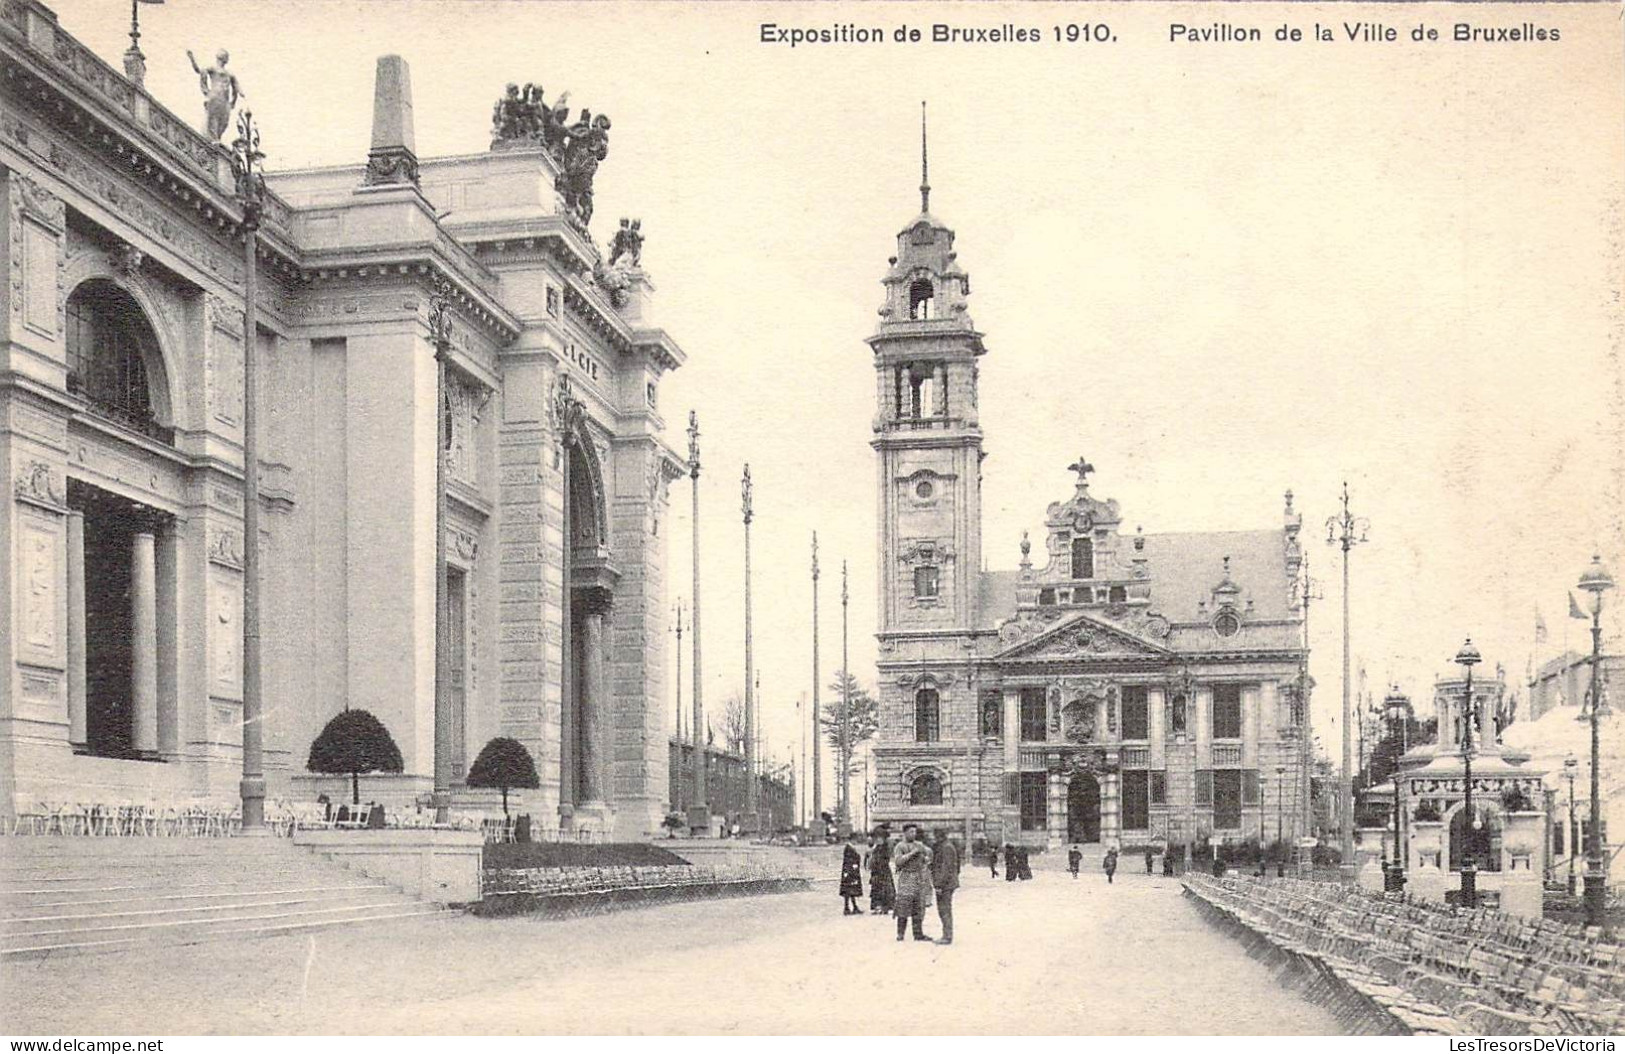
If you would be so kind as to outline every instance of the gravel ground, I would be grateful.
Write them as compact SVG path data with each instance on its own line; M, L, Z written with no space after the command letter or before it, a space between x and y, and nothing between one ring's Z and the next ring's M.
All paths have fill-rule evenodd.
M1009 884L973 870L956 900L956 941L952 947L895 942L890 918L843 917L832 883L807 893L679 904L569 920L447 918L403 921L322 934L0 964L0 1031L20 1035L175 1034L892 1033L902 1012L918 1013L911 1026L919 1032L1014 1034L1329 1034L1338 1030L1330 1015L1282 989L1233 942L1203 923L1172 880L1124 874L1110 887L1098 873L1074 880L1061 871L1039 870L1032 882ZM933 908L926 929L939 932Z

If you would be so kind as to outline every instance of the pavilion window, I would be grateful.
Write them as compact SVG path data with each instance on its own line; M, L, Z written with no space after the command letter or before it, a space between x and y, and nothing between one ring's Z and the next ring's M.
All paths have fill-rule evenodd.
M939 738L940 726L939 692L932 688L920 688L915 694L915 741L920 742L934 742Z
M1038 603L1042 606L1053 606L1056 602L1056 591L1052 588L1041 588L1039 594Z
M158 361L157 340L139 305L129 293L105 279L93 279L78 286L68 298L66 306L68 367L67 390L81 396L95 413L162 442L173 444L173 429L160 423L153 402L147 363Z
M1043 772L1021 772L1020 777L1020 822L1022 831L1043 830L1047 824L1047 774Z
M1111 586L1108 592L1108 602L1114 604L1119 604L1126 603L1127 597L1126 588L1122 586Z
M1129 685L1122 689L1122 738L1126 740L1147 740L1149 736L1149 719L1148 688L1142 685Z
M1150 774L1147 770L1127 770L1121 774L1122 827L1126 830L1139 831L1149 828Z
M1214 798L1214 771L1209 769L1198 769L1195 774L1195 805L1200 806L1212 806Z
M1166 770L1151 770L1149 778L1149 799L1151 804L1156 805L1166 804L1167 796L1167 775Z
M910 804L916 806L931 806L943 804L943 785L936 775L924 773L916 776L910 783L909 790Z
M914 569L914 596L919 599L933 599L939 596L939 569L934 566L923 566Z
M1225 769L1211 771L1213 820L1214 828L1222 830L1238 829L1241 825L1241 817L1243 782L1241 769Z
M917 321L929 320L933 317L934 287L929 279L921 278L911 282L909 289L909 319Z
M1020 689L1019 704L1020 737L1021 741L1042 742L1047 738L1047 706L1045 689L1041 687L1028 687Z
M1242 739L1241 686L1221 684L1213 686L1213 739Z
M1088 579L1094 577L1094 553L1092 540L1087 537L1074 537L1071 543L1071 578L1076 579Z

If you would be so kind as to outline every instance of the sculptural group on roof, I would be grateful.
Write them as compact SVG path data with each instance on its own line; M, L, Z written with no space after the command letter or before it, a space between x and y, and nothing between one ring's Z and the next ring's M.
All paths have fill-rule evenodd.
M499 141L532 140L547 151L559 168L556 185L571 215L584 226L590 221L593 209L593 181L598 166L607 156L607 140L611 123L609 117L582 108L574 122L569 119L568 92L563 93L551 104L546 103L541 85L526 83L523 88L511 83L493 108L493 139Z

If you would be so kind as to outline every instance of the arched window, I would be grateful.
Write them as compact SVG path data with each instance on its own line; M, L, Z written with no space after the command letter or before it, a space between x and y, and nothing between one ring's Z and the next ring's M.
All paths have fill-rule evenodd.
M1071 578L1076 579L1088 579L1094 577L1093 550L1092 540L1086 536L1074 537L1071 544Z
M930 279L920 278L912 282L909 288L909 320L929 320L932 316L934 289Z
M1487 810L1475 806L1473 811L1480 823L1473 825L1465 808L1458 810L1451 819L1449 839L1449 869L1458 872L1466 860L1470 858L1479 871L1500 871L1500 828L1495 815Z
M925 687L917 690L915 697L915 730L917 742L935 742L939 736L939 693L933 688Z
M909 784L909 804L916 806L939 805L943 804L943 787L938 777L931 773L922 773L914 777Z
M173 443L173 429L159 423L149 383L148 362L158 362L158 347L155 335L143 312L130 294L106 279L92 279L76 288L66 303L68 368L67 389L81 396L97 413L166 443Z

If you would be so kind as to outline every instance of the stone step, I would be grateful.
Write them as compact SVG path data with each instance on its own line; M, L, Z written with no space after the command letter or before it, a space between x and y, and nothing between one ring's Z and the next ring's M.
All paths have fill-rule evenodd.
M296 906L281 908L251 909L227 918L189 918L122 922L92 927L59 926L22 933L0 933L0 952L45 943L58 943L81 940L146 938L184 942L188 938L213 932L233 932L246 928L293 925L305 922L349 920L375 914L384 909L395 910L418 905L416 901L388 892L383 896L348 904L321 906Z
M92 870L63 873L40 873L0 878L0 892L23 892L57 890L175 888L217 885L236 886L267 882L281 882L355 873L337 864L323 865L312 862L289 862L288 866L240 870L200 867L179 871L124 869L103 872Z
M433 916L449 916L455 913L431 904L407 901L398 906L341 919L308 919L268 923L224 924L189 932L160 935L125 935L111 936L93 931L69 936L15 944L0 944L0 960L27 959L66 954L70 955L114 952L155 944L188 945L230 939L250 939L349 927L366 924Z
M25 916L0 919L0 942L14 935L85 930L115 929L128 925L158 925L194 922L219 922L283 912L331 909L335 910L397 901L401 895L388 887L374 886L360 891L316 892L296 895L264 896L244 903L146 908L130 908L120 905L113 910L51 909Z
M29 837L0 837L0 860L27 860L136 855L146 858L169 855L247 855L286 853L292 848L289 840L279 838L167 837L33 836Z
M0 893L0 921L55 915L200 907L220 905L249 905L279 898L325 898L340 899L379 891L383 884L358 877L349 884L340 883L275 885L227 890L210 889L194 892L160 892L156 890L116 891L111 896L99 891L68 892L52 891L23 896Z

